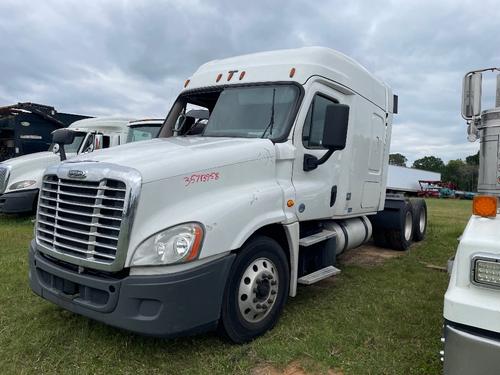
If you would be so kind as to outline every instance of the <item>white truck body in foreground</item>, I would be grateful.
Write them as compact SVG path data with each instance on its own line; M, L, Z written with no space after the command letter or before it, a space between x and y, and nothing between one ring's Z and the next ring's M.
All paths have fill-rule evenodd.
M30 249L30 285L35 293L65 308L115 326L150 335L171 336L220 326L231 339L238 342L248 341L269 329L275 324L288 295L295 297L298 283L309 284L339 271L334 267L336 254L361 244L371 237L372 225L366 216L384 210L386 181L394 98L390 88L375 78L356 62L335 51L317 47L254 54L210 62L200 67L188 81L170 111L157 139L94 152L50 168L45 172L44 183L46 189L40 198L35 240ZM395 220L386 220L408 246L412 234L412 215L407 202L394 202ZM186 121L186 112L191 106L209 112L208 122Z
M490 195L490 212L483 211L486 218L479 215L472 215L461 237L454 260L449 285L444 298L444 350L441 354L444 365L444 375L468 375L472 374L491 375L498 374L500 366L500 219L496 208L500 191L500 174L498 152L500 129L500 78L498 78L496 108L481 111L481 71L469 72L464 79L464 89L462 115L468 122L468 132L470 142L480 138L480 161L478 187L479 195Z
M46 151L13 158L0 163L0 213L20 213L32 211L42 184L42 178L45 168L60 163L60 155L51 151ZM128 141L140 140L142 134L149 135L148 139L155 136L149 133L136 130L142 127L152 127L156 134L162 123L162 120L143 120L137 121L130 118L104 117L79 120L67 127L76 134L74 142L67 151L67 157L72 158L79 154L87 154L95 149L117 146ZM96 135L102 137L97 140Z

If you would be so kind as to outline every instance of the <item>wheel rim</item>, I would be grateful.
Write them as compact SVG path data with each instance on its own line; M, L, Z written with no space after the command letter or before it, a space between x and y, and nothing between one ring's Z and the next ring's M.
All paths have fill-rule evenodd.
M425 231L426 223L426 214L425 209L422 208L420 212L419 225L419 229L421 234L422 233Z
M263 320L270 312L275 303L278 294L279 284L279 280L276 268L273 262L266 258L258 258L249 264L242 276L240 281L238 293L238 306L242 317L248 322L253 323L257 323Z
M404 236L406 241L408 241L411 239L412 231L412 216L410 211L409 210L406 214L405 219Z

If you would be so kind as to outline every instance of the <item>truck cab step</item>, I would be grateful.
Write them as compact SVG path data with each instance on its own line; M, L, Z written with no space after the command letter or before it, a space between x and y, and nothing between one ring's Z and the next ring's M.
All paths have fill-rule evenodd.
M326 278L339 274L341 270L333 266L328 266L326 267L318 270L309 274L303 276L298 279L298 283L304 285L310 285L315 283Z
M336 232L334 231L324 229L320 232L300 239L299 241L299 245L304 247L308 247L336 236Z

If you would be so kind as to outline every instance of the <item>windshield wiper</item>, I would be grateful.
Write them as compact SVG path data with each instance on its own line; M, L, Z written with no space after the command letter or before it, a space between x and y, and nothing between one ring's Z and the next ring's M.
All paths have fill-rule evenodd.
M276 90L277 89L273 88L272 105L271 112L271 116L269 124L266 127L263 132L261 136L261 138L264 138L268 130L270 131L269 134L272 135L273 126L274 124L275 104L275 94Z

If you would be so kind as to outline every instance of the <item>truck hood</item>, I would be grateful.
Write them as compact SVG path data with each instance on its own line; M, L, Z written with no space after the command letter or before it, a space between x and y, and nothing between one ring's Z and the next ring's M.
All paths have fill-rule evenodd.
M36 184L28 186L26 189L32 189L40 187L44 170L48 167L56 164L60 162L60 156L48 151L47 151L45 152L41 152L25 155L7 160L1 164L10 168L10 176L8 184L10 186L17 182L28 180L36 181ZM75 154L68 154L68 157L71 157ZM6 193L11 191L10 189L6 189Z
M219 138L212 137L175 137L171 138L159 138L127 144L109 149L97 150L90 154L80 155L64 163L93 162L105 162L133 168L141 173L143 183L146 183L167 178L229 165L236 164L258 159L267 159L271 162L275 157L275 151L273 143L267 139Z

